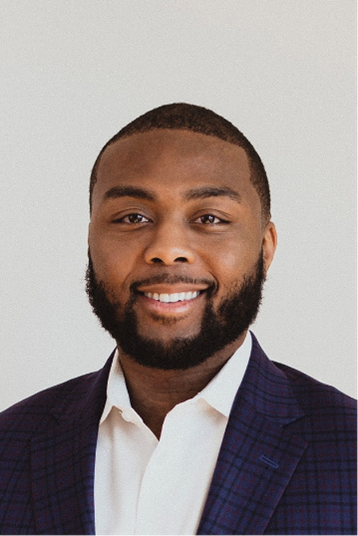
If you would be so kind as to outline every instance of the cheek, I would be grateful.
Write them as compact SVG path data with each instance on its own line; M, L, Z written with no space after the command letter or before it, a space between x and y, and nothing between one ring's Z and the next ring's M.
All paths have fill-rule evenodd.
M132 268L133 260L133 254L131 255L127 252L125 247L121 244L119 240L114 240L107 237L103 238L94 233L90 235L89 242L89 250L92 260L95 272L98 278L115 286L123 284Z
M210 270L219 283L219 287L223 287L227 290L231 288L234 283L241 282L246 274L251 272L258 260L261 250L261 245L260 241L248 243L243 242L233 241L229 244L225 244L225 248L219 245L212 252L207 260Z

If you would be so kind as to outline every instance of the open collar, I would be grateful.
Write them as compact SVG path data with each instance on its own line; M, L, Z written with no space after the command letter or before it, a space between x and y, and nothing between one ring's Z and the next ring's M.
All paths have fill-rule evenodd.
M233 405L199 527L198 534L263 534L265 529L307 445L301 438L291 434L288 425L304 415L295 397L290 384L284 373L268 360L253 336L253 347L249 364L245 375Z

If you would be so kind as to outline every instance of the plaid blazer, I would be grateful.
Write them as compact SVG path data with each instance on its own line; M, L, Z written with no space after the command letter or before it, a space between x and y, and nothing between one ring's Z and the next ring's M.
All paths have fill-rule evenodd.
M354 401L333 388L322 384L293 369L269 361L254 338L253 350L247 370L234 402L197 534L335 534L356 534L355 462L356 448ZM94 501L94 467L98 425L105 401L110 359L103 369L49 389L13 406L0 415L0 534L95 534Z

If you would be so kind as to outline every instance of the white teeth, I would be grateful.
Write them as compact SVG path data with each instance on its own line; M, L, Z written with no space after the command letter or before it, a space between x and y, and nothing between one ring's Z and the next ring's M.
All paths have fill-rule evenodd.
M165 303L174 303L180 301L188 301L193 299L197 297L200 293L199 291L193 291L189 292L186 292L169 294L165 293L162 294L145 292L144 295L149 298Z

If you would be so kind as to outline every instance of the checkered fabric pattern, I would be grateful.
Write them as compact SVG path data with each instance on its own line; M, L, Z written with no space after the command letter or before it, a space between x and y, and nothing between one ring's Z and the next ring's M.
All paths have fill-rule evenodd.
M270 362L254 338L253 350L249 366L235 400L199 529L199 534L286 534L293 535L326 534L330 535L356 534L356 402L332 387L323 384L289 367Z
M254 338L253 349L249 365L233 406L199 528L198 534L356 534L356 463L355 402L332 387L324 385L293 369L269 361ZM95 534L93 486L98 425L105 401L111 357L101 371L78 378L47 390L13 406L0 415L0 534Z

